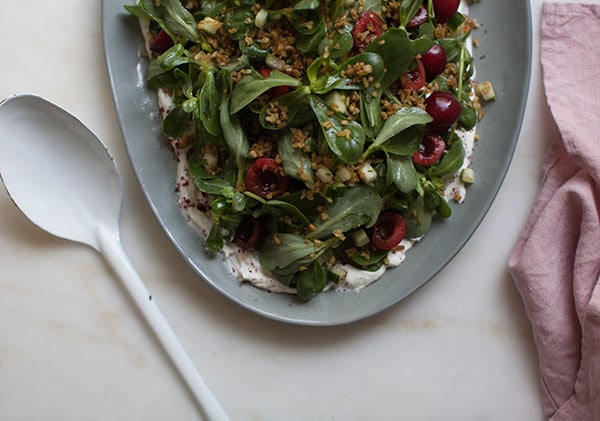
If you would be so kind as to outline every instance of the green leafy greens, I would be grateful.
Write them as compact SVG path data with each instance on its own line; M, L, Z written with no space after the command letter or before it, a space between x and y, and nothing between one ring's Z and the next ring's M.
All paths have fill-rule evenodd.
M263 269L273 274L281 283L296 289L300 300L308 300L325 289L330 280L342 277L334 268L344 263L365 270L376 270L384 264L388 251L372 245L367 237L383 211L399 212L405 221L407 238L419 238L426 234L437 216L447 218L452 214L444 190L448 180L464 166L466 152L458 132L474 128L478 117L473 101L473 59L466 45L470 30L465 16L458 12L446 23L436 23L431 1L425 2L430 17L418 27L408 25L424 4L422 0L381 1L270 0L261 4L251 0L201 0L196 2L141 0L125 9L146 22L149 48L148 86L168 92L173 102L165 111L162 129L166 137L181 140L180 147L187 147L188 166L194 188L211 199L209 213L214 221L206 242L210 251L220 251L226 242L233 240L250 216L265 233L265 241L250 244L256 249ZM442 134L446 149L434 165L419 165L412 157L423 150L422 139L433 119L425 110L424 99L435 90L450 92L459 100L463 111L456 123ZM435 44L442 46L449 60L446 71L415 90L402 86L402 78L418 70L419 58ZM366 31L376 31L365 48L357 46L357 37L369 35L356 32L365 11L381 16L381 25L371 20ZM276 164L276 171L266 169L268 165L249 171L263 157ZM283 192L264 194L254 184L268 190L283 182ZM353 238L363 238L359 245Z

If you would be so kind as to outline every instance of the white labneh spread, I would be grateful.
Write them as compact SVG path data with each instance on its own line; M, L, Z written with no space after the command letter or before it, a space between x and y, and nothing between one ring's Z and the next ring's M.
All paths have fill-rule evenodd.
M178 139L170 139L178 161L176 187L180 207L190 224L203 238L207 238L213 223L210 200L194 187L188 165L187 155L188 149L180 145ZM225 243L221 252L224 260L224 264L232 276L243 282L248 282L258 288L277 293L296 293L295 289L287 286L276 280L272 274L262 268L257 253L243 249L232 243ZM367 271L345 264L338 264L345 275L338 284L331 284L325 289L341 291L358 291L374 282L382 276L388 268L400 265L406 259L406 253L420 239L405 239L394 250L390 251L382 266L377 271ZM466 189L460 178L461 171L470 166L474 146L475 134L475 129L467 132L457 132L461 139L466 153L463 165L456 173L445 178L446 185L445 194L447 199L459 203L464 201L466 194ZM163 119L173 107L172 97L165 90L158 90L158 101ZM149 32L147 22L141 19L141 25L145 38L148 39ZM460 7L465 12L466 8Z

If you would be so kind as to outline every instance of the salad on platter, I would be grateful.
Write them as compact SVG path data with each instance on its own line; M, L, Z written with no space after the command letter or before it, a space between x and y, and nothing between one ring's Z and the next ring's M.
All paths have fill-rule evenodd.
M326 290L358 290L377 280L389 268L401 264L408 249L427 233L436 218L451 218L451 201L462 203L474 175L470 164L477 123L483 115L479 99L491 100L495 97L490 82L476 83L471 47L477 43L470 34L477 26L457 0L264 0L138 0L136 5L124 7L140 19L148 65L146 84L157 91L164 135L169 141L178 160L176 184L180 205L189 222L201 233L210 252L221 252L229 271L241 280L270 291L294 294L305 301Z

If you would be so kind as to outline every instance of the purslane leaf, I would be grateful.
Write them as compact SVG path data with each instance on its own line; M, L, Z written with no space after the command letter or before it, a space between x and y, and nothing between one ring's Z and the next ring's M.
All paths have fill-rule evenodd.
M319 45L319 52L322 56L326 48L329 53L329 59L335 59L344 56L353 48L353 38L351 32L352 27L348 25L346 28L333 28L330 32Z
M385 90L405 72L408 71L414 60L414 54L411 42L406 31L402 28L389 28L386 32L374 40L364 51L378 54L383 60L385 64L386 72L381 82L380 91Z
M230 152L235 158L235 162L238 169L238 180L242 177L245 166L245 160L249 153L250 145L247 136L240 123L238 116L230 114L229 110L230 106L230 102L229 98L224 98L220 107L220 122L223 134L223 138Z
M196 21L193 15L186 9L183 6L179 0L161 0L160 7L165 9L164 19L167 26L172 32L189 40L198 42L201 38L201 36L198 30Z
M298 273L296 281L296 287L299 299L306 301L311 299L318 293L322 292L327 284L327 277L322 264L318 260L309 265L307 269Z
M459 138L446 153L442 158L432 169L432 174L437 176L441 176L451 174L459 170L463 164L465 156L465 153L462 141Z
M364 184L360 184L350 189L347 189L342 196L334 200L332 204L326 208L325 212L328 217L324 219L319 217L312 224L317 228L307 234L307 238L314 239L321 239L326 238L334 234L334 230L344 233L361 226L370 227L375 223L380 212L383 207L383 200L373 187Z
M318 120L323 134L330 149L339 159L348 164L353 164L359 161L363 151L366 137L363 127L358 123L354 121L348 121L345 116L333 111L326 102L316 95L311 95L309 99L309 103Z
M297 37L296 47L301 51L305 53L310 53L317 50L324 37L326 36L327 30L325 23L322 19L317 26L315 31L311 31L311 34L305 34L299 33Z
M298 219L298 221L307 226L311 223L304 214L296 207L291 203L275 199L272 200L268 200L263 206L263 210L267 213L271 215L276 216L290 215Z
M239 82L234 86L229 107L229 113L235 114L273 87L282 86L287 86L296 87L301 86L301 81L275 70L270 73L269 77L262 77L257 73L253 73L243 76Z
M183 134L186 129L191 118L191 115L183 109L183 107L178 106L171 110L168 115L164 118L162 125L162 131L166 136L174 139L179 137Z
M423 135L423 131L418 127L413 126L400 133L385 143L385 152L396 155L405 156L413 155L411 154L417 150L421 142Z
M432 121L432 117L425 111L418 107L407 107L399 109L395 114L388 117L373 142L368 148L363 155L363 160L374 151L381 148L387 141L408 128L417 125L424 125Z
M317 94L325 94L333 89L348 90L358 90L365 89L369 86L375 86L380 82L384 75L385 71L383 59L378 54L370 53L361 53L350 58L323 75L314 74L313 68L318 64L323 67L331 67L331 61L319 58L310 66L308 74L309 75L311 91ZM363 77L354 76L353 67L359 63L370 66L371 72Z
M307 242L303 236L290 233L279 233L274 234L267 238L261 250L260 259L261 264L265 269L270 270L282 269L287 267L297 261L315 254L320 250L313 242Z
M433 211L428 209L424 206L424 198L419 194L416 199L410 203L408 209L403 213L406 229L406 237L411 238L420 238L428 232L431 226L433 215Z
M293 147L293 135L291 131L287 130L282 133L282 135L278 142L278 152L282 159L282 163L284 171L287 175L300 181L310 186L314 183L314 172L311 166L312 162L309 154L299 149Z
M213 71L207 71L206 78L200 92L198 100L200 118L206 131L214 136L218 136L221 131L220 126L219 105L220 103L219 92L217 91L215 77Z
M386 177L388 185L393 183L402 193L408 193L416 189L418 184L419 175L415 168L410 156L401 156L387 155L387 170Z
M263 107L259 116L260 121L263 127L272 130L279 130L285 128L291 123L298 113L307 102L310 92L309 87L301 87L287 94L278 97L272 100ZM279 118L273 121L269 118L269 113L273 111L274 109ZM283 114L284 114L282 110L285 110L285 120Z
M219 195L229 199L232 199L234 195L234 187L225 180L221 178L217 177L207 178L195 177L194 182L195 186L200 190L208 194Z
M402 0L400 8L400 26L405 27L408 22L414 17L417 12L419 8L423 3L422 0Z
M381 101L374 101L367 98L368 94L364 90L360 94L360 110L361 122L367 137L371 139L375 138L383 124L383 120L381 116Z
M251 4L242 5L238 3L238 6L229 8L225 16L225 25L232 39L239 40L243 40L246 34L250 35L252 31L256 29L253 24L255 15L251 9Z
M164 9L156 5L154 0L139 0L135 6L123 6L127 11L140 18L148 20L152 20L158 23L161 28L173 39L176 38L174 33L168 26L165 21L164 13Z

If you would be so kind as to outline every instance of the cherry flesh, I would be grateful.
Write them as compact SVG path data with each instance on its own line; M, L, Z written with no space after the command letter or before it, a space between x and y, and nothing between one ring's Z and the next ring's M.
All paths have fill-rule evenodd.
M397 246L404 238L406 233L406 227L403 217L398 213L394 211L384 211L380 213L377 221L371 231L370 240L372 245L376 248L382 250L390 250Z
M367 47L375 38L383 33L385 23L378 14L371 11L364 11L357 20L353 29L352 33L354 44L354 48L359 51Z
M282 168L274 159L268 158L259 158L251 164L246 174L245 183L246 189L251 192L264 199L270 199L279 196L288 190L290 182L288 176L284 174Z
M264 228L259 220L250 215L246 215L236 230L233 242L243 249L255 248L260 245L264 237Z
M418 148L412 155L412 159L414 164L422 166L430 166L438 162L445 150L446 146L442 137L436 133L428 132L423 135L423 137Z
M150 46L151 51L157 54L161 54L163 53L174 45L174 43L172 39L162 28L153 41Z
M460 103L455 96L447 92L439 91L431 94L425 101L425 110L434 120L427 126L432 130L440 132L449 129L456 121L459 117L462 109Z
M407 23L406 28L408 29L412 29L417 28L427 21L428 19L428 15L427 10L425 6L421 5L418 10L414 17Z
M414 91L418 91L424 87L426 83L426 73L424 65L419 58L417 61L417 67L412 71L404 73L400 77L400 84L402 89L407 90Z

